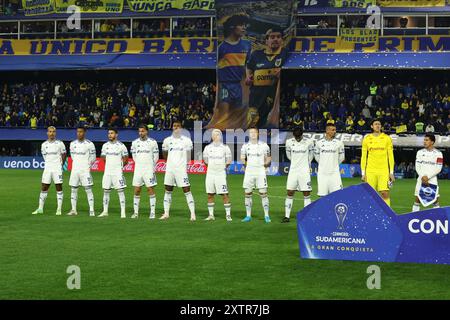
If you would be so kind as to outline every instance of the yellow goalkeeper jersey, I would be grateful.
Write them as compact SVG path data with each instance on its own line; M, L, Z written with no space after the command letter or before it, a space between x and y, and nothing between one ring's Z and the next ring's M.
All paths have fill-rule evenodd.
M369 134L365 136L362 143L362 147L361 168L363 174L370 173L385 174L393 173L394 169L394 164L393 145L391 137L383 133L379 134L381 135L376 136Z

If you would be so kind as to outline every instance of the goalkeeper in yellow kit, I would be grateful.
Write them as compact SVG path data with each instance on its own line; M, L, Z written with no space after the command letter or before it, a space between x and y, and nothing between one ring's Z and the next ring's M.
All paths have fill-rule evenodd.
M392 140L389 135L381 132L381 121L377 119L372 121L371 127L373 132L365 136L362 143L362 153L361 162L362 180L367 183L373 188L378 191L385 202L390 206L390 197L389 192L390 184L395 181L394 172L394 164L393 145Z

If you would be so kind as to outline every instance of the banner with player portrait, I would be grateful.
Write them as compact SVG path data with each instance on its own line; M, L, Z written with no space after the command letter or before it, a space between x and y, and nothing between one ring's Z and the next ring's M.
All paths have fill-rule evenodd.
M217 60L217 88L216 101L213 116L206 128L230 129L245 128L256 125L260 128L275 128L279 126L280 83L281 69L288 56L287 46L295 30L295 14L298 2L294 0L281 1L265 0L242 1L232 0L216 0L217 31L218 37Z

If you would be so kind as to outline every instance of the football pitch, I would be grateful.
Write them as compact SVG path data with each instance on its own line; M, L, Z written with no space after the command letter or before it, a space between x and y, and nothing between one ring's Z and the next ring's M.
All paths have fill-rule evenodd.
M295 218L288 224L280 224L284 211L286 177L269 177L269 190L272 224L264 223L260 199L255 194L253 204L253 221L245 224L240 221L245 214L241 175L232 175L228 177L232 207L233 222L226 222L221 198L216 199L216 221L202 221L207 216L206 197L204 190L204 175L190 175L197 210L197 222L190 222L185 198L180 189L174 191L170 220L166 221L148 220L148 198L142 194L140 216L137 220L128 219L132 213L132 175L127 173L127 219L120 219L118 197L114 191L111 196L110 216L104 219L89 217L85 191L80 187L78 199L78 216L73 217L65 215L70 210L70 190L67 184L69 174L65 173L63 216L55 216L56 196L54 186L50 188L43 215L34 216L30 214L37 206L42 171L24 170L0 170L0 299L265 299L450 299L450 266L389 263L377 263L381 268L381 290L368 290L366 284L368 262L300 260ZM411 212L415 180L397 180L392 190L392 206L397 213ZM81 271L81 290L69 290L65 284L69 275L65 270L72 265L79 266ZM96 215L102 211L101 173L93 173ZM440 181L441 206L450 205L450 181ZM157 199L157 217L162 213L163 176L158 174ZM297 193L292 216L303 207L302 197ZM359 179L344 179L344 186L360 183ZM316 178L313 178L313 191L316 192Z

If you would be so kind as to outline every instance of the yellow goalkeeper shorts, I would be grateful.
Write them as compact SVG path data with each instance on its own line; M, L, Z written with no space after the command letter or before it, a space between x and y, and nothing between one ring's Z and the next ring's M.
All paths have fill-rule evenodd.
M374 189L377 191L385 191L389 190L389 174L369 173L366 174L367 179L367 183Z

